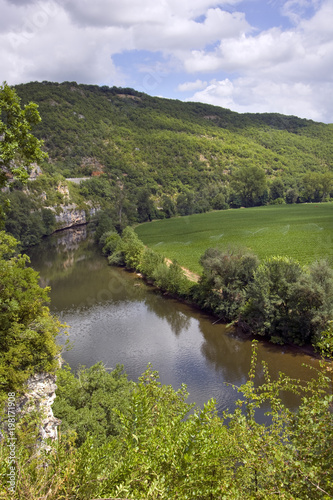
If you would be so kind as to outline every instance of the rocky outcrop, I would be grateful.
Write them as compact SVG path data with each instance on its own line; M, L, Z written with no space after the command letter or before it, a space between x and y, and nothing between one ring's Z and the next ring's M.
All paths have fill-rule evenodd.
M61 205L61 211L55 215L57 227L57 230L64 229L83 224L87 223L89 219L95 216L98 210L96 207L92 207L87 210L79 209L76 204L71 204L67 205ZM86 216L88 211L88 217Z
M52 405L56 396L56 376L49 373L37 373L28 379L26 391L24 395L20 399L17 404L17 414L23 415L29 412L36 410L41 417L41 421L39 429L39 436L40 442L43 442L49 438L53 440L57 439L57 428L61 421L53 416Z
M16 423L19 423L21 419L33 412L37 417L39 420L36 446L47 448L46 439L56 440L58 436L57 428L62 421L53 416L52 405L56 397L56 376L52 374L43 372L45 373L38 373L29 378L26 384L25 394L17 399L14 412ZM0 441L6 438L9 432L7 425L7 418L0 422ZM6 406L5 412L8 411Z

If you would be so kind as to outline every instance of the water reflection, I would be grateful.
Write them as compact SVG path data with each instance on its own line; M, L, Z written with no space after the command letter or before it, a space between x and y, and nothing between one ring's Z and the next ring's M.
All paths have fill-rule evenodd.
M76 233L74 229L49 238L30 252L32 265L40 272L42 283L51 285L51 310L56 313L71 326L69 332L74 348L63 356L74 369L81 364L90 366L98 361L103 361L107 367L115 367L117 363L123 363L129 376L135 380L140 376L150 361L160 374L161 382L178 388L183 382L187 384L190 395L189 401L194 401L201 405L212 397L216 398L218 410L232 409L239 394L225 383L241 386L247 379L251 357L251 341L238 335L221 324L214 324L214 319L187 305L166 297L134 275L122 269L108 267L106 260L85 233L83 227ZM314 366L318 366L318 361L290 349L283 352L280 347L259 343L258 358L266 361L274 378L282 371L295 378L309 379L313 374L301 365L305 361ZM299 403L295 396L286 396L286 401L293 408ZM263 381L263 372L259 370L256 383Z

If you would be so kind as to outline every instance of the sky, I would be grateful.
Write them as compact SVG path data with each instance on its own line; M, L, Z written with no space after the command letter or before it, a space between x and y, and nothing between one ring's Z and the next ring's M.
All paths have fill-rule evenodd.
M276 112L333 124L333 0L233 0L218 2L209 0L0 0L0 82L6 81L11 85L33 81L74 82L91 84L130 87L154 96L213 104L239 112Z

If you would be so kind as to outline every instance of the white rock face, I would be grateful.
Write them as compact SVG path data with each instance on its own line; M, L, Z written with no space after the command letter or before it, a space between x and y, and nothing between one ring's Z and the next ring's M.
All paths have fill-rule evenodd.
M78 207L74 204L67 205L62 205L60 213L55 215L57 225L57 229L63 229L72 227L78 225L85 224L87 223L87 219L85 210L78 209ZM93 207L89 209L89 213L90 217L94 216L98 210Z
M42 420L40 428L40 440L43 441L48 438L57 439L57 428L61 421L53 416L52 405L56 396L55 392L57 387L56 384L56 376L48 373L38 373L28 379L26 392L22 398L18 402L17 411L25 413L36 409L42 416Z

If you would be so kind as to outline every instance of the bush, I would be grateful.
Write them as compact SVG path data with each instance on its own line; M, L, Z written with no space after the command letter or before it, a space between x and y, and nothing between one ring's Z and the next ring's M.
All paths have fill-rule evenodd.
M273 200L269 203L272 205L279 205L284 204L286 203L284 199L282 198L277 198Z
M24 383L34 372L53 371L57 368L57 356L60 350L56 344L55 339L61 326L59 322L49 314L49 309L44 305L48 300L49 289L39 287L39 274L31 268L26 266L30 259L25 255L15 255L16 239L2 231L0 235L0 367L0 400L9 392L21 391Z
M164 263L164 257L161 255L155 252L149 248L145 248L142 257L140 266L140 270L143 275L148 278L152 278L155 270L159 265Z
M297 261L286 257L273 257L264 261L255 272L253 281L249 285L246 292L247 300L240 313L240 323L253 333L269 337L272 341L280 343L290 342L302 345L307 342L313 341L323 330L332 316L333 308L333 272L326 261L315 263L308 269L303 269Z
M126 414L129 406L130 394L134 384L128 380L122 366L118 365L112 372L108 373L101 362L89 368L81 367L75 375L71 371L68 365L57 372L57 396L53 406L54 415L61 420L61 433L75 432L77 436L76 445L80 446L86 441L88 433L94 437L95 444L101 445L111 436L115 436L119 434L121 428L120 421L117 411Z
M156 285L162 290L170 293L176 295L181 296L185 294L186 285L187 281L185 277L182 269L177 262L172 262L169 266L164 262L158 264L152 273L152 277Z
M94 237L96 242L100 243L100 240L104 233L109 232L114 232L115 230L113 222L109 214L105 212L100 212L98 215L97 222L97 226Z
M254 271L258 265L258 258L254 255L246 251L229 249L225 251L215 248L211 248L206 250L200 261L203 267L203 273L194 293L194 298L200 306L205 308L217 315L223 320L228 321L237 319L240 307L244 304L245 298L245 290L247 286L252 280Z
M118 233L110 231L106 233L104 233L104 234L100 240L100 243L104 245L102 249L103 254L107 256L112 255L115 251L121 240L121 238Z

